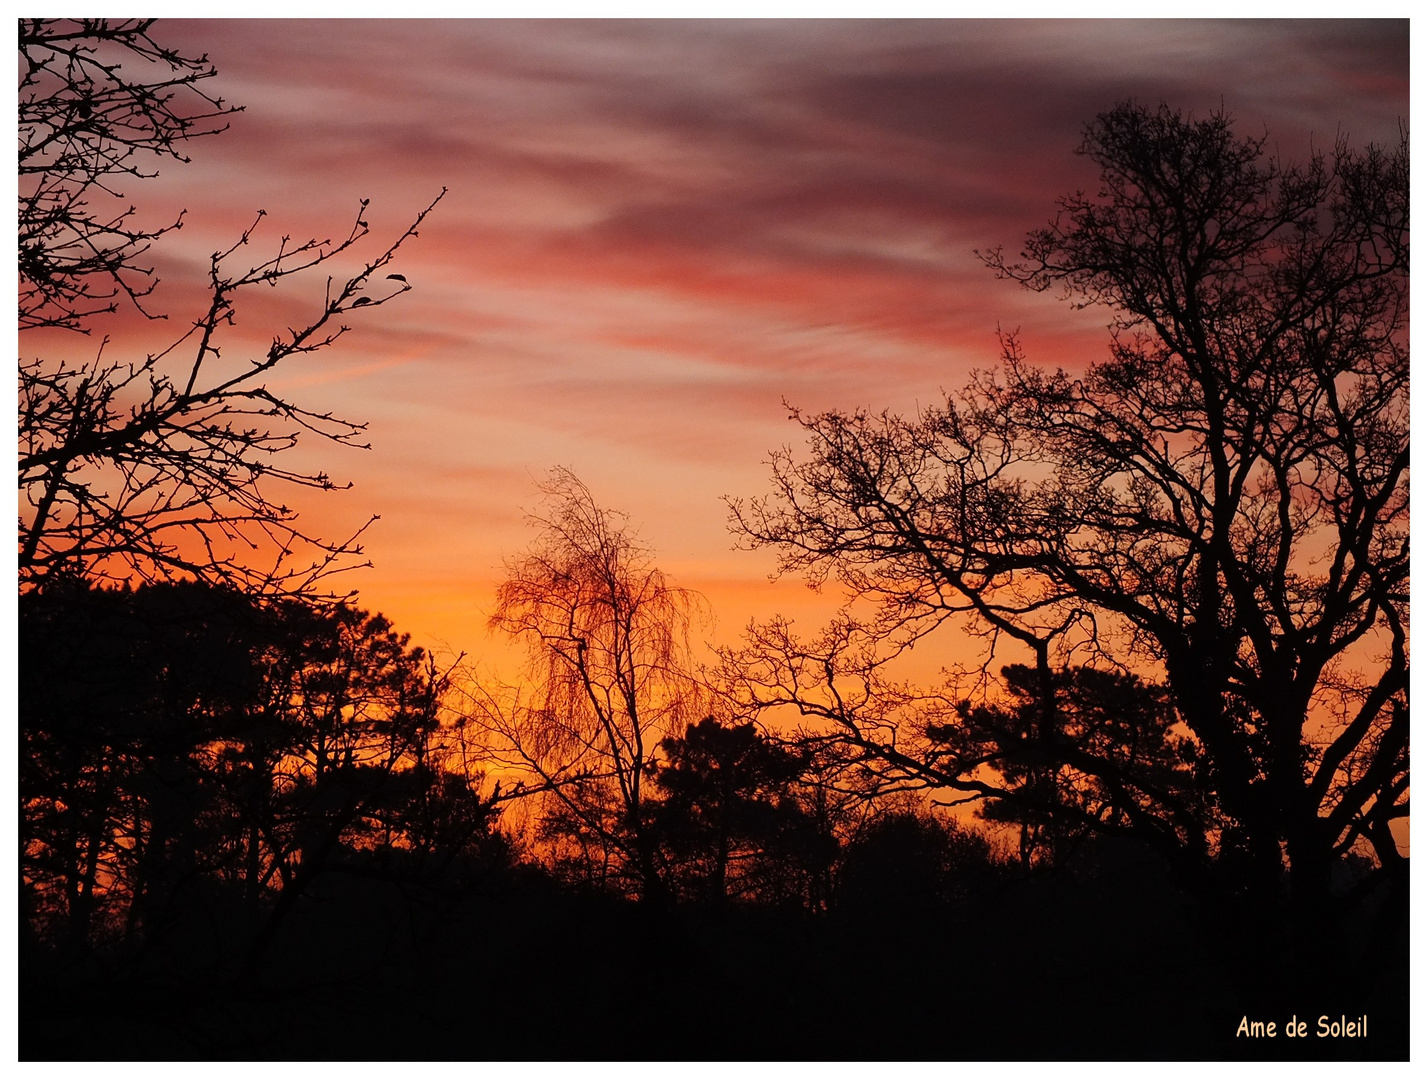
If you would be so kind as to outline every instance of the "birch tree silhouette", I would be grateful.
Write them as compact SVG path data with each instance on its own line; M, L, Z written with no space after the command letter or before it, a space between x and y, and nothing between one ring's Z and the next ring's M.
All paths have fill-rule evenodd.
M667 894L657 843L649 822L649 770L660 739L680 732L701 714L702 695L689 659L689 629L700 599L670 582L619 515L599 507L584 484L568 469L555 469L541 488L545 508L530 519L538 534L526 553L508 562L491 625L527 644L527 690L504 695L476 689L474 717L488 732L494 772L509 771L519 779L510 796L540 792L546 803L545 834L575 843L586 871L631 882L643 899L663 901Z

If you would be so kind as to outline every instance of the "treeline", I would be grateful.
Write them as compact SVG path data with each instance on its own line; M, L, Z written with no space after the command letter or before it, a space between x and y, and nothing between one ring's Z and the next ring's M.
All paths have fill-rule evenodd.
M1277 974L1232 962L1238 942L1191 902L1153 850L1064 829L958 824L825 740L776 738L751 723L705 717L657 740L648 758L638 824L625 817L617 783L592 760L559 791L494 775L487 730L470 715L473 689L378 617L349 606L260 598L191 582L102 589L74 580L21 596L21 1054L28 1058L927 1058L1216 1056L1249 1053L1231 1038L1235 1010L1286 1000ZM1386 1026L1400 1006L1391 976L1371 995ZM1383 1040L1369 1050L1392 1057L1398 1044Z
M296 901L324 874L345 873L421 882L525 860L562 882L617 896L642 896L639 868L618 858L627 821L609 820L601 835L590 836L582 820L617 800L616 784L586 768L581 799L501 781L479 728L459 708L471 693L454 694L452 674L385 621L353 607L257 597L191 582L108 589L73 580L22 595L20 606L22 912L26 937L51 949L124 955L160 942L185 909L207 906L250 924L252 934L216 944L231 962L254 963ZM833 907L857 851L898 834L947 874L941 889L966 889L955 868L996 871L1003 862L986 836L897 799L837 787L826 760L743 724L707 717L652 745L639 829L650 838L655 903L756 903L818 912ZM525 802L519 828L502 822L501 807Z
M104 588L69 579L21 595L20 710L22 1055L29 1058L861 1056L879 1043L827 1027L824 997L837 984L807 970L899 963L882 934L946 936L1025 877L982 832L929 812L921 802L845 784L852 763L771 737L751 724L704 717L652 746L638 825L651 861L640 866L614 781L589 767L561 793L494 777L482 728L465 713L473 691L384 620L349 605L315 604L190 582ZM425 1033L398 1048L362 1024L360 998ZM663 1033L630 1041L631 1012L667 1019ZM572 1015L552 1015L538 1002L550 993L586 1000ZM808 1009L797 1029L777 1018ZM287 1018L295 1001L316 1018Z
M317 606L294 600L253 598L230 589L187 583L105 589L74 581L54 584L20 598L20 635L22 908L29 932L46 941L84 948L158 940L176 909L198 897L245 912L261 926L259 945L308 884L329 865L364 854L405 874L423 876L490 843L491 805L481 798L438 716L444 680L429 658L381 619L348 606Z
M101 589L74 581L21 597L22 1056L29 1058L445 1058L1002 1056L1008 1020L985 987L1023 983L1017 1016L1040 1015L1019 1054L1122 1053L1121 1044L1076 1033L1096 1012L1052 1000L1086 975L1065 921L1089 902L1007 860L986 836L896 796L838 794L826 764L747 725L706 718L662 739L651 756L643 818L660 890L649 892L635 861L619 859L620 824L592 837L568 802L537 791L508 801L482 769L488 765L446 673L384 621L351 607L267 601L195 583ZM1086 953L1102 953L1108 917L1143 919L1138 958L1121 946L1100 957L1118 987L1154 957L1179 956L1185 940L1161 931L1178 917L1160 872L1123 851L1118 867L1153 891L1131 902L1109 878L1094 894L1112 900ZM845 1024L837 1006L851 1000L871 1016ZM1104 850L1071 873L1095 880Z

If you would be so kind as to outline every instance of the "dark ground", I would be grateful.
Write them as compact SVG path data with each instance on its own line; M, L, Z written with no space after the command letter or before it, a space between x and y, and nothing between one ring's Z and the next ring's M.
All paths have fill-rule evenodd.
M293 915L258 972L244 981L223 951L224 923L213 907L138 958L65 958L30 944L21 954L20 1051L22 1059L375 1059L379 1060L760 1059L992 1060L1001 1059L1406 1059L1408 1055L1407 941L1370 989L1302 993L1301 989L1252 989L1253 966L1240 978L1223 974L1234 961L1205 947L1190 914L1153 870L1133 868L1000 881L973 900L950 904L895 887L849 898L832 914L734 907L652 911L628 902L570 892L531 870L499 871L462 887L414 889L336 873ZM1309 1021L1309 1038L1235 1039L1240 1016L1282 1023L1293 1013ZM1318 1015L1369 1015L1369 1036L1354 1040L1314 1038Z

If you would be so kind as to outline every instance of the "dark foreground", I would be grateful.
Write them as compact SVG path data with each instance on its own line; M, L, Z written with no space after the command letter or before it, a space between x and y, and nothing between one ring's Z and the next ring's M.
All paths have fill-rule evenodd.
M331 874L286 923L261 964L246 971L228 944L242 937L215 903L139 956L68 956L32 943L21 945L20 1052L23 1059L525 1059L1406 1059L1408 1055L1408 964L1406 934L1388 962L1353 985L1308 987L1206 943L1209 936L1152 871L1132 866L1095 873L1007 878L956 904L921 894L917 882L877 881L830 913L688 906L662 911L560 888L535 870L507 868L469 876L459 885L400 886L357 874ZM1367 1038L1316 1038L1319 1016L1354 1019L1368 1015ZM1276 1037L1235 1037L1240 1020L1276 1023ZM1286 1038L1283 1028L1291 1016L1308 1022L1306 1038Z

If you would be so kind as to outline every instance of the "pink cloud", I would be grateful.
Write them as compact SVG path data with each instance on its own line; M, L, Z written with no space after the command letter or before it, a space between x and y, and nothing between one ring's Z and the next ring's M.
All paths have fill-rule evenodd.
M157 25L159 40L212 56L219 92L248 108L225 134L192 146L193 163L125 193L153 216L190 208L187 226L155 255L175 325L201 304L205 260L264 208L270 213L257 243L340 232L366 197L375 240L393 235L444 185L451 193L398 263L416 290L359 322L338 349L283 376L294 394L372 423L372 453L305 449L356 489L309 511L331 533L380 511L363 598L414 631L475 648L494 568L526 539L516 507L550 465L573 465L603 501L638 514L669 557L709 583L732 626L754 612L765 562L730 550L719 495L757 493L767 449L798 437L784 419L783 398L811 408L929 404L996 357L995 328L1021 327L1031 356L1074 365L1101 354L1105 319L999 283L972 255L972 248L1010 247L1051 215L1056 195L1095 179L1073 152L1085 121L1126 96L1206 111L1224 102L1248 133L1267 127L1288 158L1345 130L1358 142L1393 137L1408 108L1407 22L958 22L175 21ZM310 308L312 294L256 296L239 310L235 356ZM116 347L141 349L158 331L130 318L114 320Z

